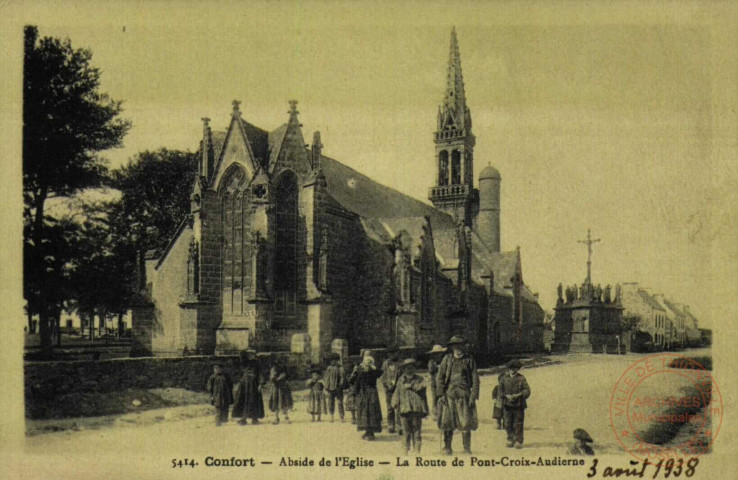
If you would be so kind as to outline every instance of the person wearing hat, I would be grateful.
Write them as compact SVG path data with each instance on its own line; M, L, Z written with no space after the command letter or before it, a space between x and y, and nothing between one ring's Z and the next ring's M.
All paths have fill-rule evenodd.
M519 360L514 359L507 363L507 371L500 380L500 394L503 400L503 421L507 434L507 447L522 448L524 437L524 424L525 410L527 407L526 399L530 396L531 392L530 388L526 379L519 371L522 365Z
M381 432L382 428L382 415L377 386L377 381L382 375L382 370L376 368L374 358L370 355L365 355L355 375L354 390L356 395L357 423L357 430L366 432L361 437L365 440L375 440L375 433Z
M570 446L569 451L570 455L577 455L581 456L588 455L594 455L594 451L592 447L588 443L594 442L588 432L580 428L574 429L573 435L575 442L574 444Z
M331 423L334 422L334 416L336 404L338 402L338 409L340 420L343 424L344 420L344 399L343 390L345 386L346 380L345 372L343 367L340 363L340 355L337 353L332 353L330 357L330 364L327 368L323 376L325 387L327 394L328 411L331 418Z
M391 405L391 400L396 388L397 383L400 373L400 364L398 360L398 352L396 347L392 346L387 348L388 358L383 362L382 367L383 374L381 378L381 383L384 388L386 397L388 433L395 433L395 427L396 423L400 423L397 413ZM400 435L402 433L400 424Z
M415 359L408 358L401 363L401 373L392 400L392 406L399 415L404 433L404 450L406 454L410 454L411 444L416 454L420 453L422 440L421 434L422 424L422 419L428 415L428 409L426 393L426 387L424 379L416 373L416 363Z
M231 414L232 418L241 417L238 423L241 425L246 425L248 419L252 419L252 424L257 424L265 415L263 399L261 391L261 367L255 351L248 350L241 353L241 360L244 372L236 388L235 400Z
M207 382L207 389L210 395L210 403L215 407L216 413L215 423L217 427L228 421L228 417L230 406L233 402L233 397L232 393L233 385L230 377L222 371L222 365L216 362L213 366L214 373L209 378Z
M438 426L443 432L443 454L452 455L452 442L454 429L462 432L463 447L465 453L471 453L471 432L478 428L478 421L476 403L479 397L479 378L475 361L468 353L465 347L466 342L463 337L456 335L449 340L448 344L452 352L444 357L440 364L437 379L438 413Z
M429 357L428 366L428 372L430 377L431 407L434 420L437 414L437 410L436 406L437 400L436 390L437 386L436 382L436 378L442 356L445 354L447 349L437 344L428 352Z

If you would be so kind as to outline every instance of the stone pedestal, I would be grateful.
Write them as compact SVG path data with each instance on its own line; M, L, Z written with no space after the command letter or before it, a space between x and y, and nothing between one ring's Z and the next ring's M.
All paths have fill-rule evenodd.
M131 356L151 356L153 353L153 330L155 323L155 308L152 302L143 301L136 304L131 307L132 317L132 329Z
M344 339L334 339L331 344L331 353L337 353L341 358L342 363L349 355L349 348L348 341Z
M333 329L332 320L332 309L333 305L328 298L322 298L317 302L308 304L307 307L308 334L310 339L310 357L311 363L318 364L322 364L323 358L330 352Z

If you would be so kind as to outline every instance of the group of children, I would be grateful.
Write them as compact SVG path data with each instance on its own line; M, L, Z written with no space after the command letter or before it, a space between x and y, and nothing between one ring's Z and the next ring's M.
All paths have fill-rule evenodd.
M351 423L365 432L362 439L374 439L374 433L381 431L381 415L375 381L382 375L382 370L375 367L371 354L364 356L361 364L355 366L347 376L337 354L332 354L329 365L324 372L317 368L312 369L307 385L309 392L307 412L311 414L311 421L321 421L322 415L329 413L332 423L337 405L340 422L344 422L345 410L351 413ZM216 425L219 426L228 421L230 405L235 403L232 417L241 417L240 424L246 424L246 419L250 417L255 424L264 414L261 392L267 390L269 410L274 413L274 424L280 423L280 412L286 423L290 423L289 412L295 406L284 369L277 361L272 365L268 382L261 382L257 360L245 363L245 372L233 396L233 383L220 364L214 365L214 372L207 381L211 404L216 408ZM428 404L425 379L417 373L417 365L415 359L405 359L400 365L394 391L388 399L388 407L395 411L401 423L400 433L406 454L412 450L420 453L422 421L431 411L435 412L435 394L431 400L432 410ZM523 439L525 400L531 393L524 376L519 374L520 362L514 359L507 366L507 371L498 377L498 383L492 391L493 409L492 415L499 428L507 431L508 447L522 448ZM573 454L592 455L591 438L585 430L577 429L574 433L576 444L569 450ZM434 378L431 371L431 385Z

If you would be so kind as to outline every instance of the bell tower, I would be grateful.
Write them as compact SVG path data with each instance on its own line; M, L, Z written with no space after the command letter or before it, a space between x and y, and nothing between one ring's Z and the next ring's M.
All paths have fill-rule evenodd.
M449 213L456 219L470 226L479 209L479 192L474 188L473 153L475 138L472 132L472 124L471 115L466 103L460 56L456 32L454 27L451 34L445 93L442 103L439 107L437 117L437 130L434 135L435 151L435 161L437 169L436 184L430 189L429 198L433 205Z

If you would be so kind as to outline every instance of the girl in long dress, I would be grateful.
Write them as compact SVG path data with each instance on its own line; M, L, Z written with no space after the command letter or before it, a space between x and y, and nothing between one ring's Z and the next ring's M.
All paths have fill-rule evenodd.
M293 407L293 400L287 379L287 375L284 369L276 360L270 371L269 407L270 410L275 414L275 418L272 423L275 424L280 424L280 411L282 412L286 423L291 423L289 417L288 413Z
M242 355L241 360L244 368L244 372L236 388L235 401L231 414L233 418L241 417L238 423L241 425L246 425L249 418L252 420L252 424L257 424L259 419L264 418L265 414L264 409L263 399L261 391L261 377L259 361L253 352L248 352Z
M376 433L381 432L382 416L378 392L376 384L378 379L382 374L382 370L376 367L373 357L366 355L356 373L356 378L354 386L356 394L357 422L357 430L366 432L362 435L362 439L369 440L374 440Z
M310 390L308 401L308 411L311 415L311 421L315 422L317 416L317 421L320 422L322 414L326 413L326 400L324 390L324 383L321 377L321 373L319 369L316 368L311 371L311 377L307 382L307 386Z

